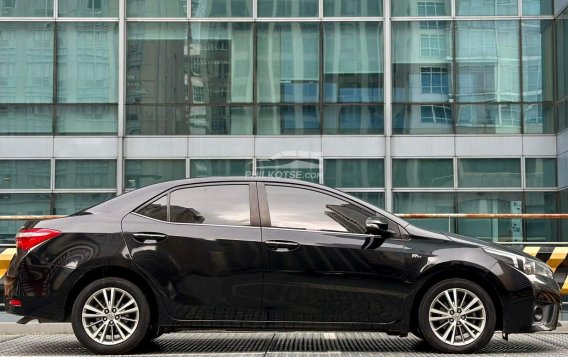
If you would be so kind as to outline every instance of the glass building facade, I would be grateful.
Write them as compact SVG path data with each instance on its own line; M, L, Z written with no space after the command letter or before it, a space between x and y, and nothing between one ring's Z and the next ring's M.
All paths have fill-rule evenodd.
M0 0L0 215L29 214L69 214L125 192L157 182L188 177L247 175L295 178L335 187L396 213L568 213L568 53L568 1L538 0L29 0ZM493 219L415 220L418 225L499 241L568 241L568 223L548 220ZM10 243L21 222L0 221L0 243Z

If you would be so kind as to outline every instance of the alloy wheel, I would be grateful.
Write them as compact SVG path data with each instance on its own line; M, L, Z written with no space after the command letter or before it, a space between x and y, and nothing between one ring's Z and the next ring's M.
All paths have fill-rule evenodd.
M140 313L138 304L131 294L122 289L114 287L108 287L96 291L88 298L82 309L82 324L85 331L91 339L100 344L107 345L115 345L124 342L133 335L139 323Z
M464 346L472 343L478 339L482 334L485 328L487 318L485 306L479 297L471 291L461 288L452 288L443 291L436 296L430 305L428 318L430 326L436 337L445 343L454 346Z

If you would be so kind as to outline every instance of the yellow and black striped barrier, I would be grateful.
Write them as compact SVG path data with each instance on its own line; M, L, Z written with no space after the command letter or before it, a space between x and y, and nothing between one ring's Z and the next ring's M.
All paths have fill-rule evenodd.
M524 252L537 258L547 263L551 268L554 274L554 278L560 287L563 295L568 295L568 246L530 246L524 248Z
M8 268L8 266L13 257L16 253L16 248L10 248L4 249L0 248L0 278L1 280L4 276Z
M524 248L524 252L540 259L548 264L554 273L555 280L559 285L563 295L568 295L568 246L555 247L553 246L529 246ZM11 260L16 253L16 248L0 248L0 279L4 277Z

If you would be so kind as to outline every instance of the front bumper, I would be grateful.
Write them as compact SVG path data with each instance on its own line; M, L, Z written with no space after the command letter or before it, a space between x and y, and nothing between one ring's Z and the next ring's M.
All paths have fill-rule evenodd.
M538 321L534 321L529 332L550 331L555 330L558 324L558 319L561 306L556 304L544 304L536 302L535 310L533 319L539 315Z
M551 331L556 329L561 306L561 298L560 289L557 283L553 279L542 276L527 275L505 263L499 262L490 271L499 278L502 288L500 292L503 321L502 331L506 333L520 333L544 331Z

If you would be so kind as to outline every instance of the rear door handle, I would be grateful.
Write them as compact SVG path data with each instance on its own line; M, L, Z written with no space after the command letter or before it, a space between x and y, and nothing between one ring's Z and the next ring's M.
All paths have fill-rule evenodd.
M133 233L133 236L135 240L141 243L143 243L150 244L159 242L167 238L167 235L159 233L152 233L143 232L139 233Z
M292 251L299 247L301 245L300 244L296 242L286 241L280 241L271 240L264 242L267 247L267 248L273 251L280 252Z

